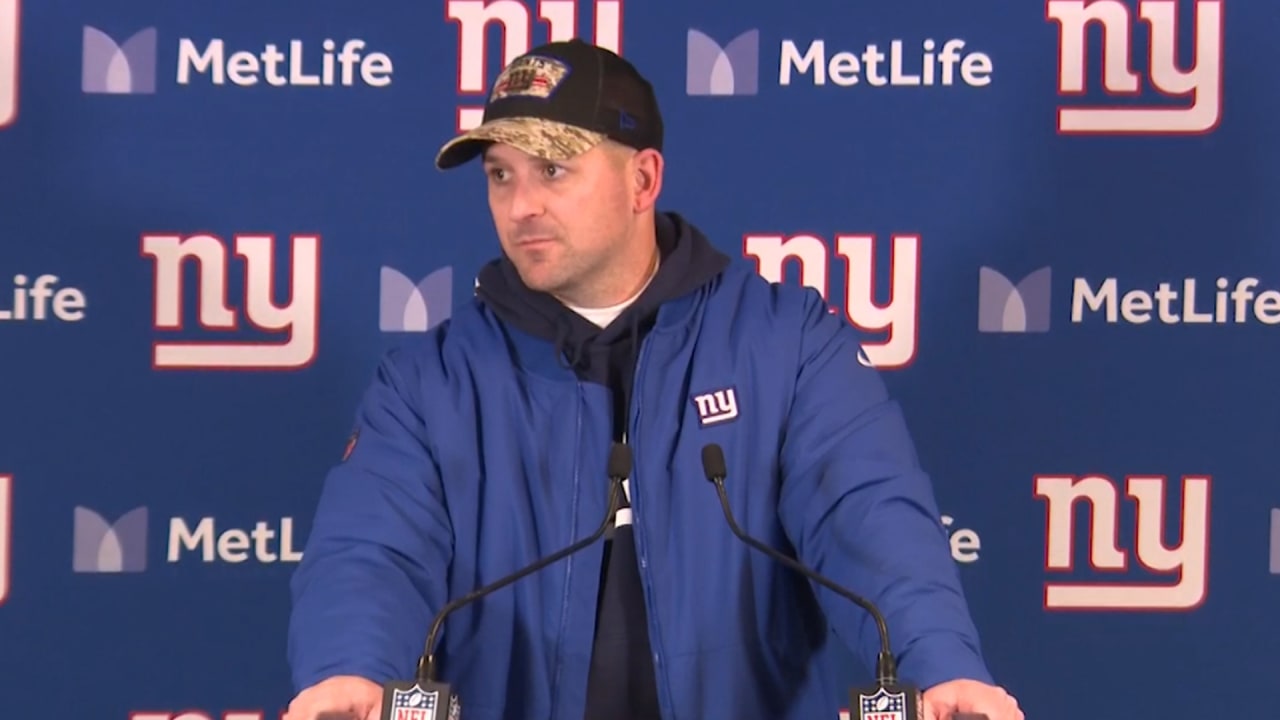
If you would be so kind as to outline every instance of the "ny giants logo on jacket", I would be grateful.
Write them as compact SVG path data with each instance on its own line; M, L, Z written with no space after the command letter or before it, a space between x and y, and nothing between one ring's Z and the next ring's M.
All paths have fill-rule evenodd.
M731 387L693 395L691 399L697 410L701 426L705 426L722 423L737 418L739 414L737 399L736 388Z

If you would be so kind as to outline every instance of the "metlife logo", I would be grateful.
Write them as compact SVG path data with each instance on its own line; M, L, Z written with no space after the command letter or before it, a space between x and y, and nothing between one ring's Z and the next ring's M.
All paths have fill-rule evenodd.
M382 266L380 270L379 324L381 331L390 333L407 332L426 332L452 316L453 271L451 266L437 268L415 282L394 267Z
M1280 289L1269 288L1257 277L1248 276L1239 278L1221 277L1211 279L1191 277L1133 283L1114 277L1097 278L1074 277L1070 287L1070 324L1077 325L1101 323L1111 325L1211 325L1222 326L1251 324L1280 325ZM1044 267L1032 271L1020 278L1012 279L993 267L982 267L979 272L978 309L978 330L985 333L1049 332L1052 318L1052 268Z
M259 521L249 528L219 526L215 517L203 517L193 520L181 517L168 518L165 562L171 563L193 561L207 564L224 563L231 564L254 563L260 564L295 563L302 559L302 543L295 539L293 517L284 517L275 522ZM149 557L149 509L143 505L124 513L111 522L90 507L76 506L73 518L73 573L139 573L147 571Z
M390 57L385 53L372 50L365 40L323 38L268 40L259 47L246 48L229 46L224 39L179 37L168 47L176 50L169 55L156 27L141 28L130 33L113 35L99 28L84 26L82 43L82 91L90 94L144 95L156 93L162 85L171 82L179 86L349 88L354 87L385 88L391 84L394 67ZM164 72L165 61L171 62L172 74Z
M146 571L147 562L147 533L148 516L146 507L136 508L119 517L114 523L109 523L98 513L88 508L79 506L74 509L73 530L73 571L77 573L129 573Z
M775 82L779 86L823 86L880 88L987 87L993 80L994 62L988 53L973 49L967 40L959 38L940 39L929 37L862 40L821 38L805 40L785 38L778 41L778 53L762 57L762 41L759 29L749 29L735 36L719 39L694 27L688 31L686 93L693 96L746 96L758 94L762 82Z
M1050 326L1051 268L1046 267L1033 271L1015 283L993 268L981 267L979 273L979 331L990 333L1048 332Z
M153 94L156 88L157 34L155 27L143 29L119 44L103 31L87 26L83 28L82 45L82 64L81 83L83 92L93 94Z

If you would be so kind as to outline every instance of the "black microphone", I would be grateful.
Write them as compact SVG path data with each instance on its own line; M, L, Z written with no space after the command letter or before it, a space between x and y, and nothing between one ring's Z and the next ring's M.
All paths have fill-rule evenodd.
M715 486L724 514L732 532L749 546L780 562L862 608L871 616L876 625L881 645L876 664L876 686L874 690L850 688L850 708L851 720L912 720L923 716L920 688L899 682L886 621L874 604L786 555L746 534L737 523L731 510L724 485L728 470L722 448L713 443L702 448L702 462L705 475ZM988 720L985 715L957 714L951 720Z
M607 471L610 481L610 490L607 510L601 525L590 535L513 573L469 593L446 604L435 616L428 635L424 653L419 659L415 681L389 681L385 684L381 720L433 720L437 717L458 720L461 716L461 701L450 685L437 681L434 649L438 635L446 618L453 612L589 546L602 537L614 523L623 490L622 483L629 476L632 463L632 456L628 444L614 442L608 460Z

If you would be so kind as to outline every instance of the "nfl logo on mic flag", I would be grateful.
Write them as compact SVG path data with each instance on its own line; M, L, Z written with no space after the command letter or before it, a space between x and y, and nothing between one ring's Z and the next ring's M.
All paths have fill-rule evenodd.
M408 690L395 690L392 697L393 715L393 720L435 720L438 697L438 692L424 692L416 686Z
M460 720L460 705L456 698L447 693L448 715L438 715L438 710L442 704L441 693L438 689L425 690L420 684L393 682L388 684L383 688L391 691L384 698L383 720Z
M890 692L883 688L879 688L876 693L868 695L859 695L858 699L859 717L863 720L908 720L906 694L902 692Z

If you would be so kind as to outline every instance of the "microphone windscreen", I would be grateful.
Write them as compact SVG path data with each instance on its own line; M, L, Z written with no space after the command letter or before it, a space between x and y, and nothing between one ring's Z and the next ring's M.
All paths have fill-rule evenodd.
M705 474L708 480L713 481L727 477L727 470L726 463L722 449L718 444L712 443L703 447L702 452L702 462Z
M632 455L628 444L615 442L612 447L608 462L608 476L611 478L625 478L629 477L632 465Z

